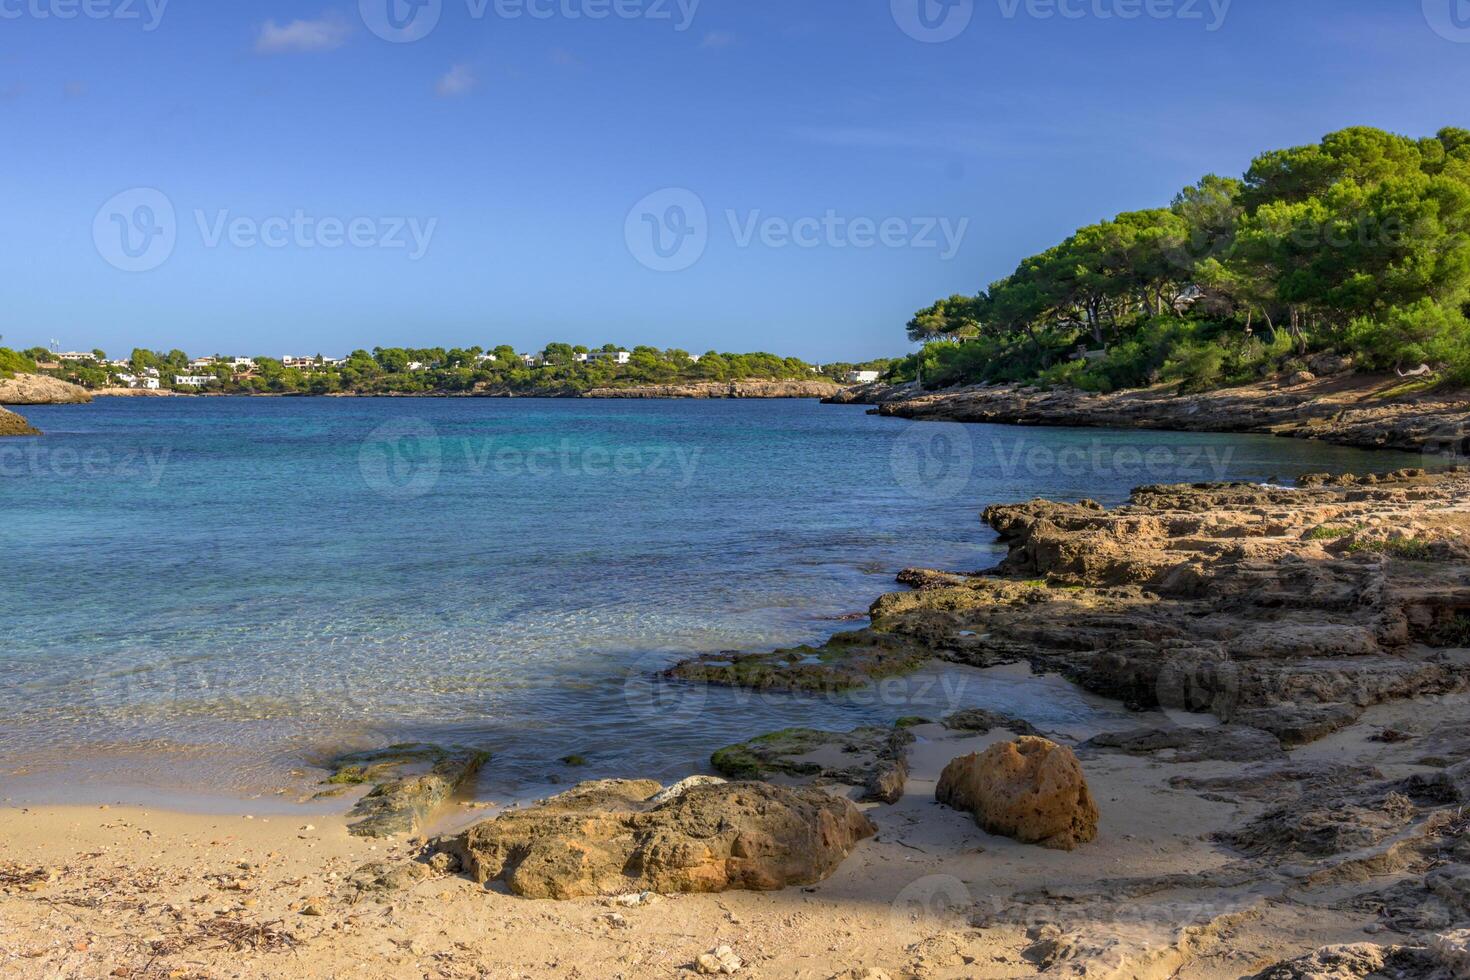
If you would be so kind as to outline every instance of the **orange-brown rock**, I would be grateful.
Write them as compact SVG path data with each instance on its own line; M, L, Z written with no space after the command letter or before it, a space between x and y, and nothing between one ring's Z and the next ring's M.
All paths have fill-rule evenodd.
M1096 838L1099 812L1089 790L1080 764L1071 749L1040 737L1027 736L955 759L944 769L936 790L937 801L974 814L977 823L987 832L1055 849L1071 850Z
M537 899L558 899L637 892L717 892L734 889L765 890L816 883L831 874L859 841L877 831L850 800L812 789L787 788L756 781L693 785L672 798L660 797L660 784L645 780L610 780L586 783L528 809L505 813L443 843L444 850L459 857L464 870L478 882L503 881L515 895Z

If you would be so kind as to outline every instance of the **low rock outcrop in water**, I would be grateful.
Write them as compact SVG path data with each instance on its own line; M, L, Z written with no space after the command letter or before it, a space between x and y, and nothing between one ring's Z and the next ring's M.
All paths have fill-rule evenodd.
M1470 434L1470 392L1460 389L1423 390L1396 377L1335 374L1331 377L1274 381L1195 394L1179 394L1173 385L1103 394L1072 389L1006 384L971 386L928 392L915 385L894 386L870 385L839 392L828 401L874 405L876 414L917 420L1045 426L1131 428L1191 431L1269 433L1368 448L1429 449L1467 456L1463 442Z
M515 895L537 899L562 899L641 892L716 892L734 889L769 890L818 882L831 874L859 841L875 834L875 828L850 801L815 789L789 788L754 781L692 785L671 798L660 798L661 785L648 780L609 780L585 783L528 809L503 813L442 844L443 849L457 857L465 871L478 882L503 881Z
M23 416L0 407L0 437L13 436L36 436L42 434L33 427Z
M944 769L936 789L936 799L941 803L973 814L980 827L990 833L1061 850L1071 850L1096 838L1099 813L1078 760L1070 749L1040 737L1024 736L1014 741L999 743L984 751L955 759Z
M22 405L77 404L90 402L92 397L85 388L45 375L19 373L11 378L0 378L0 405Z

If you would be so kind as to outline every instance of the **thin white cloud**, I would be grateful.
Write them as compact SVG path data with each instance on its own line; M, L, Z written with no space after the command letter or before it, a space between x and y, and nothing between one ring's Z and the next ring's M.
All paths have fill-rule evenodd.
M736 36L732 33L724 31L712 31L706 33L701 44L701 48L721 48L729 46L735 42Z
M332 50L345 43L350 33L350 25L339 15L328 13L315 20L294 20L284 24L278 24L273 20L267 20L261 27L255 43L255 51L260 54L305 53Z
M447 72L439 78L435 85L435 94L441 98L449 98L462 96L468 93L474 88L478 81L470 67L466 65L460 64L454 66Z

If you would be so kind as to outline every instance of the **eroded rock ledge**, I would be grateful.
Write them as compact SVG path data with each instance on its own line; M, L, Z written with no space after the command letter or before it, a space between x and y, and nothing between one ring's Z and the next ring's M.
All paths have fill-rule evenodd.
M1308 376L1310 380L1274 381L1196 394L1178 394L1173 385L1103 394L1060 388L1047 390L1025 385L966 386L927 393L916 386L868 385L838 393L828 401L874 405L876 414L920 420L1051 426L1133 428L1188 431L1269 433L1368 448L1426 449L1469 455L1462 443L1469 434L1470 393L1460 389L1423 390L1396 377L1339 374L1322 378Z
M1109 511L1097 504L1040 501L987 508L984 519L1010 548L1004 563L990 573L969 575L911 570L900 576L914 590L882 596L871 608L871 628L840 634L819 648L708 655L683 661L669 672L677 678L767 689L836 690L914 669L931 658L982 667L1024 661L1139 709L1162 707L1186 713L1210 713L1245 730L1257 758L1275 754L1265 735L1288 747L1313 741L1354 721L1371 704L1462 689L1470 679L1470 475L1459 470L1436 476L1409 470L1383 477L1308 478L1297 488L1235 484L1143 487L1128 505Z

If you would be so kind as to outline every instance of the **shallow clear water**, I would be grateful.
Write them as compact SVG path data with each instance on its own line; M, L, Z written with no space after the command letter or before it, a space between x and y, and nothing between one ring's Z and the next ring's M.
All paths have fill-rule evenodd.
M910 682L840 698L802 698L658 684L655 672L687 653L819 641L852 623L905 565L982 569L1000 557L977 513L987 504L1040 496L1120 501L1135 484L1213 479L1287 479L1319 469L1384 470L1419 463L1418 457L1259 437L918 424L866 415L862 408L801 401L563 401L559 400L105 399L89 405L26 409L46 438L0 443L0 770L10 799L126 797L128 790L246 793L279 785L282 771L339 749L415 739L483 746L496 753L480 789L501 798L574 777L612 775L682 776L702 765L712 748L790 724L840 727L972 704L1007 707L1042 725L1071 722L1101 707L1047 685L963 676L962 683ZM573 773L554 760L584 755L589 765Z

